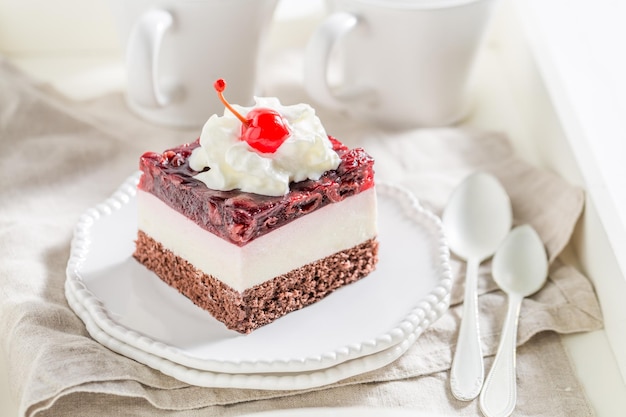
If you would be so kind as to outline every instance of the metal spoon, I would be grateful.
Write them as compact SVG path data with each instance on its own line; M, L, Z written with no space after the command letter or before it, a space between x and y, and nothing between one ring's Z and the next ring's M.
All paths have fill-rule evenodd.
M523 225L512 230L494 256L492 267L493 278L499 286L508 296L508 307L500 342L494 361L480 396L479 402L480 408L484 415L488 417L503 417L508 416L513 412L516 402L516 385L515 356L518 320L520 308L523 298L536 292L543 287L547 279L548 267L547 257L542 241L532 227L528 225Z
M476 289L479 264L492 256L511 228L512 220L512 211L509 197L497 179L486 173L478 172L469 176L455 189L442 215L443 228L451 250L457 255L467 261L467 266L462 317L456 349L452 365L450 382L453 395L460 400L468 401L477 397L482 387L484 376L483 362L478 323L477 293Z

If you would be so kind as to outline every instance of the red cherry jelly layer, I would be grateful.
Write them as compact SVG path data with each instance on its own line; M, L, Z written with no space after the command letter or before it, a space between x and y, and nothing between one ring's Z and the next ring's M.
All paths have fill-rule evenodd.
M138 188L153 194L171 207L187 217L204 229L234 244L241 246L275 229L329 204L337 202L373 187L374 183L373 158L360 148L350 149L334 138L329 137L334 149L341 158L340 164L336 170L326 171L318 181L308 180L290 184L290 192L283 196L275 197L243 192L239 190L223 191L210 189L202 182L192 177L198 173L189 167L188 159L194 149L200 145L198 141L169 149L162 153L146 152L140 159L140 168L143 173Z

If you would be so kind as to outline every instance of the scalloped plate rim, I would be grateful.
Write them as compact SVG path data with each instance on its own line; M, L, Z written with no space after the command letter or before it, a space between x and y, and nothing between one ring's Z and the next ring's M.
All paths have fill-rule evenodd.
M408 206L402 208L413 210L422 217L419 221L428 221L436 236L432 236L439 245L436 249L439 259L438 283L424 299L416 300L415 306L397 326L382 334L357 344L346 345L333 351L323 352L317 355L304 358L278 359L270 361L260 360L252 361L246 360L236 361L208 359L194 357L175 347L159 342L117 323L105 307L101 300L92 294L82 279L80 268L81 264L88 255L91 242L90 228L103 216L107 216L119 210L134 197L139 176L138 172L129 177L109 199L85 211L76 225L70 257L67 268L66 292L71 291L78 302L82 305L99 328L121 342L178 364L204 371L234 373L305 372L332 367L349 360L383 351L407 340L426 317L439 318L448 307L451 282L449 262L449 251L445 242L439 218L423 208L411 193L398 186L379 182L376 188L397 193L404 199L398 203Z
M75 299L75 295L70 291L67 296L68 302L72 308L85 324L88 331L93 338L104 346L118 353L159 371L180 381L192 385L208 388L258 389L267 390L303 390L325 386L360 374L381 368L391 363L405 353L430 323L423 322L424 326L418 326L405 340L388 348L372 354L348 360L330 367L304 372L271 374L257 373L253 374L218 372L190 368L180 364L142 350L118 340L100 328L93 320L82 304Z

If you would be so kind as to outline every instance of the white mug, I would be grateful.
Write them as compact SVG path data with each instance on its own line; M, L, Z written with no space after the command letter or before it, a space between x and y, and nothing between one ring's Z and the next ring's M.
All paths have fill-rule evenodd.
M304 61L304 82L307 92L315 102L332 109L343 110L353 116L387 127L403 128L450 125L460 120L466 113L472 68L490 18L495 0L329 0L330 15L318 26L308 43ZM334 85L328 80L335 74Z
M122 39L125 44L127 85L126 96L129 107L142 117L155 123L178 127L194 127L202 125L212 114L223 111L223 107L213 88L214 80L224 78L229 85L225 94L230 102L243 105L251 105L255 92L256 78L260 50L271 23L277 0L113 0L112 5Z

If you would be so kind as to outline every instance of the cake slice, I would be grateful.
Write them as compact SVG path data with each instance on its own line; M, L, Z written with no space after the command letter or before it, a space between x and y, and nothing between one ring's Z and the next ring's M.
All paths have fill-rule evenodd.
M307 105L283 106L275 99L257 98L257 105L251 108L228 105L223 117L211 116L198 140L159 153L147 152L140 159L141 176L137 193L138 215L138 234L134 257L166 282L228 327L241 333L248 333L288 313L314 303L339 288L366 276L375 268L378 250L373 160L362 148L350 149L326 134L313 110ZM251 127L260 127L261 132L246 133ZM258 114L271 116L251 121ZM242 121L235 113L248 115ZM287 134L275 132L283 126Z

